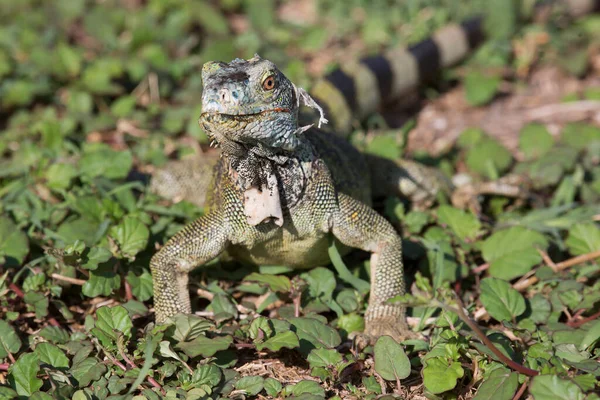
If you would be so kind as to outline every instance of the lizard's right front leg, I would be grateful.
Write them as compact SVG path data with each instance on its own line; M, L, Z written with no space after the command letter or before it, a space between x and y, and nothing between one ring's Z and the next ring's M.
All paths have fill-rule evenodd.
M205 263L218 256L225 248L228 242L228 228L221 213L217 211L203 216L186 226L166 243L151 259L150 266L153 279L155 316L156 324L164 323L170 317L179 313L191 314L191 307L188 289L188 275L191 270Z

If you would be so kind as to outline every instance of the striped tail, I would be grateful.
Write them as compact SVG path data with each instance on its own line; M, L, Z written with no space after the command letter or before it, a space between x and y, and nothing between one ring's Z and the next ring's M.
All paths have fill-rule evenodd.
M381 55L367 57L355 63L346 64L335 70L316 83L311 91L311 95L326 109L326 114L336 133L344 135L351 132L353 120L361 120L375 112L384 104L401 97L421 84L432 81L442 69L452 66L464 59L483 39L482 18L474 18L463 23L449 25L435 32L432 37L408 48L395 48Z
M364 58L358 62L344 64L315 83L310 93L324 109L334 131L339 135L346 136L352 131L353 120L362 120L378 110L382 105L401 98L415 88L436 78L442 69L453 66L466 58L484 39L483 19L479 17L468 20L461 24L452 24L444 27L434 33L432 37L407 48L395 48L383 54ZM600 0L561 0L572 17L577 17L600 10ZM555 1L547 1L548 5L554 5Z

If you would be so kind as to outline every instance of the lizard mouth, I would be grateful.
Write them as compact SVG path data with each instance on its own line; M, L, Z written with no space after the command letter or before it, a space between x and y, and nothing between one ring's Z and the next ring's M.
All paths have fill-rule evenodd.
M274 113L289 113L292 111L287 108L272 108L274 109L269 109L261 111L255 113L239 114L232 114L224 113L216 111L212 111L202 112L200 118L211 116L216 117L220 117L228 119L242 119L256 117L267 114Z
M221 147L225 152L242 154L242 147L257 146L264 148L269 147L287 150L294 148L297 144L296 130L298 130L297 117L293 109L278 107L245 114L231 114L225 113L220 110L207 110L201 114L198 122L211 141L211 145Z

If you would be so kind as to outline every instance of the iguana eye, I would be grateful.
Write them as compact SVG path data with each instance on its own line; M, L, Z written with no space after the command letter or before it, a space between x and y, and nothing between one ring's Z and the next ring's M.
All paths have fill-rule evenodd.
M270 75L264 80L262 85L265 90L269 91L275 88L275 77L274 75Z

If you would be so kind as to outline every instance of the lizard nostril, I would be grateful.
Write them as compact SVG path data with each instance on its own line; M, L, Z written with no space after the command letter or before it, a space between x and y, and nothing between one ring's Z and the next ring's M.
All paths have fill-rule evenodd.
M230 102L231 98L230 95L231 97L230 91L226 89L221 89L220 92L220 97L222 102L225 103Z

